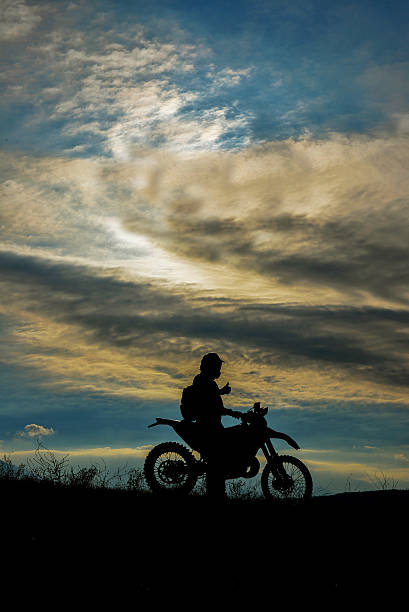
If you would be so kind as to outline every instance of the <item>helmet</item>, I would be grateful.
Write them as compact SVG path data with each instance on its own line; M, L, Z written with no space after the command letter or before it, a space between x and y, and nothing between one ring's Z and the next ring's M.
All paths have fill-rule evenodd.
M220 365L224 362L223 361L219 356L217 353L208 353L203 356L200 366L200 371L205 371L212 368L222 366Z

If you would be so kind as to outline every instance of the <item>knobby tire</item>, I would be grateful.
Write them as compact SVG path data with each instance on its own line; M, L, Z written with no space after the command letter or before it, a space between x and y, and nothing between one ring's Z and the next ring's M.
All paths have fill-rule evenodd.
M182 444L175 442L166 442L158 445L151 450L145 459L144 468L144 473L146 481L151 490L156 493L166 493L187 494L191 492L195 485L197 480L197 474L195 468L196 461L191 451ZM163 461L172 461L172 459L164 459L168 455L175 455L174 461L183 461L186 466L186 478L180 483L175 482L175 486L164 480L162 482L159 474L161 462L161 457L163 457Z
M284 490L280 490L280 486L273 486L278 482L272 472L271 467L267 464L264 469L261 476L261 487L264 495L267 499L274 500L289 500L298 501L310 499L312 495L313 484L311 475L306 465L296 457L285 455L279 455L278 459L283 465L285 470L285 464L293 465L299 481L297 485L302 483L302 487L301 494L298 494L298 490L288 492L287 496Z

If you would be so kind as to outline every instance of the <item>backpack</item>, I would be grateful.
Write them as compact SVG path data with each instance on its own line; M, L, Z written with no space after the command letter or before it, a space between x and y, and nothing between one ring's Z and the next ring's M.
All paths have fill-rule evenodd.
M182 394L180 408L183 419L190 421L192 421L196 419L198 415L198 406L197 389L193 384L183 389Z

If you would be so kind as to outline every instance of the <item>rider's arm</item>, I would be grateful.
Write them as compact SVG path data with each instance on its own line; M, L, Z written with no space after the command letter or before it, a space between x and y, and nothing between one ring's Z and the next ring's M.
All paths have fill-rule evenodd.
M231 388L229 384L229 382L227 382L225 386L220 389L219 390L219 394L222 395L229 394L231 392Z
M240 418L242 414L240 411L236 411L231 409L224 409L222 413L224 415L232 416L232 417L236 418Z

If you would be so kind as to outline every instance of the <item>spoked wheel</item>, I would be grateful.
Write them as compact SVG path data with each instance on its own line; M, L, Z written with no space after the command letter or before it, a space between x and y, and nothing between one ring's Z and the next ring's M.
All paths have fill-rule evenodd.
M197 480L196 461L192 453L184 446L175 442L166 442L154 447L147 456L144 465L144 472L147 484L153 492L164 493L189 493L194 487Z
M294 457L285 455L278 456L279 463L277 473L273 473L270 466L267 464L262 473L261 478L261 485L263 493L267 499L286 500L302 500L309 499L312 495L312 489L313 485L311 475L307 467L298 459Z

